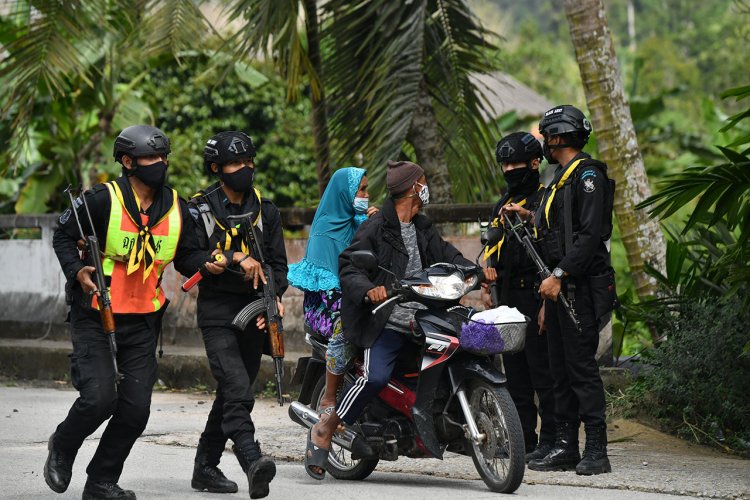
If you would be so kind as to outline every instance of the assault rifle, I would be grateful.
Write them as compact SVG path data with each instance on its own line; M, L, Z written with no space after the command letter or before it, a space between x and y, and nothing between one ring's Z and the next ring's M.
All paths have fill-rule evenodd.
M517 214L515 214L516 224L512 223L507 211L503 211L502 215L506 223L505 229L514 235L524 248L528 256L534 263L538 270L538 274L543 281L552 274L537 252L533 244L531 235L527 227ZM561 291L558 297L577 330L581 333L581 328L573 306L562 291Z
M81 186L79 190L79 195L85 210L92 234L87 237L84 232L77 211L76 205L70 184L65 191L70 199L72 212L75 218L81 238L84 243L83 255L88 254L91 258L95 271L93 278L98 292L98 306L104 332L107 336L115 375L115 384L119 383L123 379L123 375L119 371L117 360L117 348L115 334L116 329L109 291L106 283L102 265L100 248L87 202Z
M282 319L279 312L273 270L264 257L262 245L258 238L253 223L256 213L251 212L246 214L226 217L231 224L238 221L243 227L247 245L252 251L252 256L260 262L267 281L263 286L263 298L250 304L237 314L232 323L239 331L244 331L247 323L259 314L266 314L266 326L270 349L274 364L278 405L283 406L285 396L283 390L284 362L284 343Z

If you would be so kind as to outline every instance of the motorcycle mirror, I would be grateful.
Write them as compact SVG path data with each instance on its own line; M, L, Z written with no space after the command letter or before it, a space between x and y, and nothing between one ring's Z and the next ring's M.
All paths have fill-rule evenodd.
M481 242L483 246L492 245L498 244L503 235L502 229L495 227L488 229L481 237Z
M378 262L376 257L372 251L366 250L359 250L352 252L351 257L352 264L356 267L370 272L375 271L378 267Z

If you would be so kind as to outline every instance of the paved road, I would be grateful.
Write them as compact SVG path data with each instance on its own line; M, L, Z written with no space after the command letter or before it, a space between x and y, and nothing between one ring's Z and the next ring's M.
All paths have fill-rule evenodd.
M286 408L279 408L271 401L260 401L254 411L265 450L278 458L278 475L272 485L270 498L289 499L310 498L379 499L398 497L402 500L428 498L432 500L454 498L459 495L472 499L499 498L490 492L464 457L452 457L442 462L435 460L407 460L384 464L366 481L354 483L327 479L321 483L315 482L305 474L299 462L286 461L299 459L302 453L304 432L286 418ZM1 387L0 395L0 498L79 498L85 479L85 466L94 452L102 429L86 441L78 456L71 485L64 495L55 495L45 486L41 471L46 455L46 440L55 426L64 416L77 393L69 390ZM141 499L158 498L219 498L214 495L192 491L189 486L195 444L208 411L210 397L192 394L155 393L151 419L144 435L134 447L120 482L122 486L135 490ZM593 484L598 488L537 483L576 479L572 474L546 477L527 471L525 482L517 492L517 497L535 499L549 498L572 499L655 499L668 497L663 493L640 492L609 488L611 483ZM221 498L247 498L240 468L230 454L225 454L222 466L226 474L240 483L240 496L226 495Z

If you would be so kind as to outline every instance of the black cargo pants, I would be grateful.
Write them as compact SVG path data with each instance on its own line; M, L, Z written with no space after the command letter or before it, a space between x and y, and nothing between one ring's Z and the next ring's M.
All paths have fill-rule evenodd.
M527 288L510 289L506 305L516 308L531 319L526 332L525 348L521 352L503 355L503 363L508 381L508 388L518 412L524 435L524 439L527 453L533 451L538 442L536 433L537 413L542 420L538 440L550 443L554 442L555 430L553 381L550 369L546 335L539 335L537 318L541 301L534 291L534 281L532 277ZM538 409L534 397L536 392L539 400Z
M71 313L71 335L73 346L71 357L71 379L74 386L80 393L65 419L56 429L54 443L55 448L75 455L86 437L92 434L104 422L109 419L94 456L86 470L89 477L95 481L118 482L124 463L134 443L144 430L149 419L152 390L157 374L157 362L155 356L157 322L161 320L157 313L146 315L116 315L116 331L118 368L125 378L116 386L109 345L98 318L77 308L74 303Z
M605 426L605 397L603 385L595 357L599 341L598 324L595 317L588 280L584 278L575 280L575 310L582 329L579 333L568 316L560 301L554 302L547 300L545 307L545 318L551 370L554 379L555 417L556 422L571 422L575 424L582 422L588 426Z
M253 318L244 332L240 333L226 327L202 327L203 337L211 371L218 384L215 398L204 430L200 438L197 459L208 465L217 466L228 438L239 446L255 440L255 429L251 416L255 401L253 386L259 370L266 334L258 329Z

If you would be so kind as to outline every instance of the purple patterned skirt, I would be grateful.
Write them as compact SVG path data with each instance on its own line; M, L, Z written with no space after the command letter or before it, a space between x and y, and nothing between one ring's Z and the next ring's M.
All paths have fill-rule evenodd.
M340 314L340 308L342 292L338 289L333 289L327 291L305 292L303 301L304 319L305 323L314 331L327 338L333 336L335 323Z

